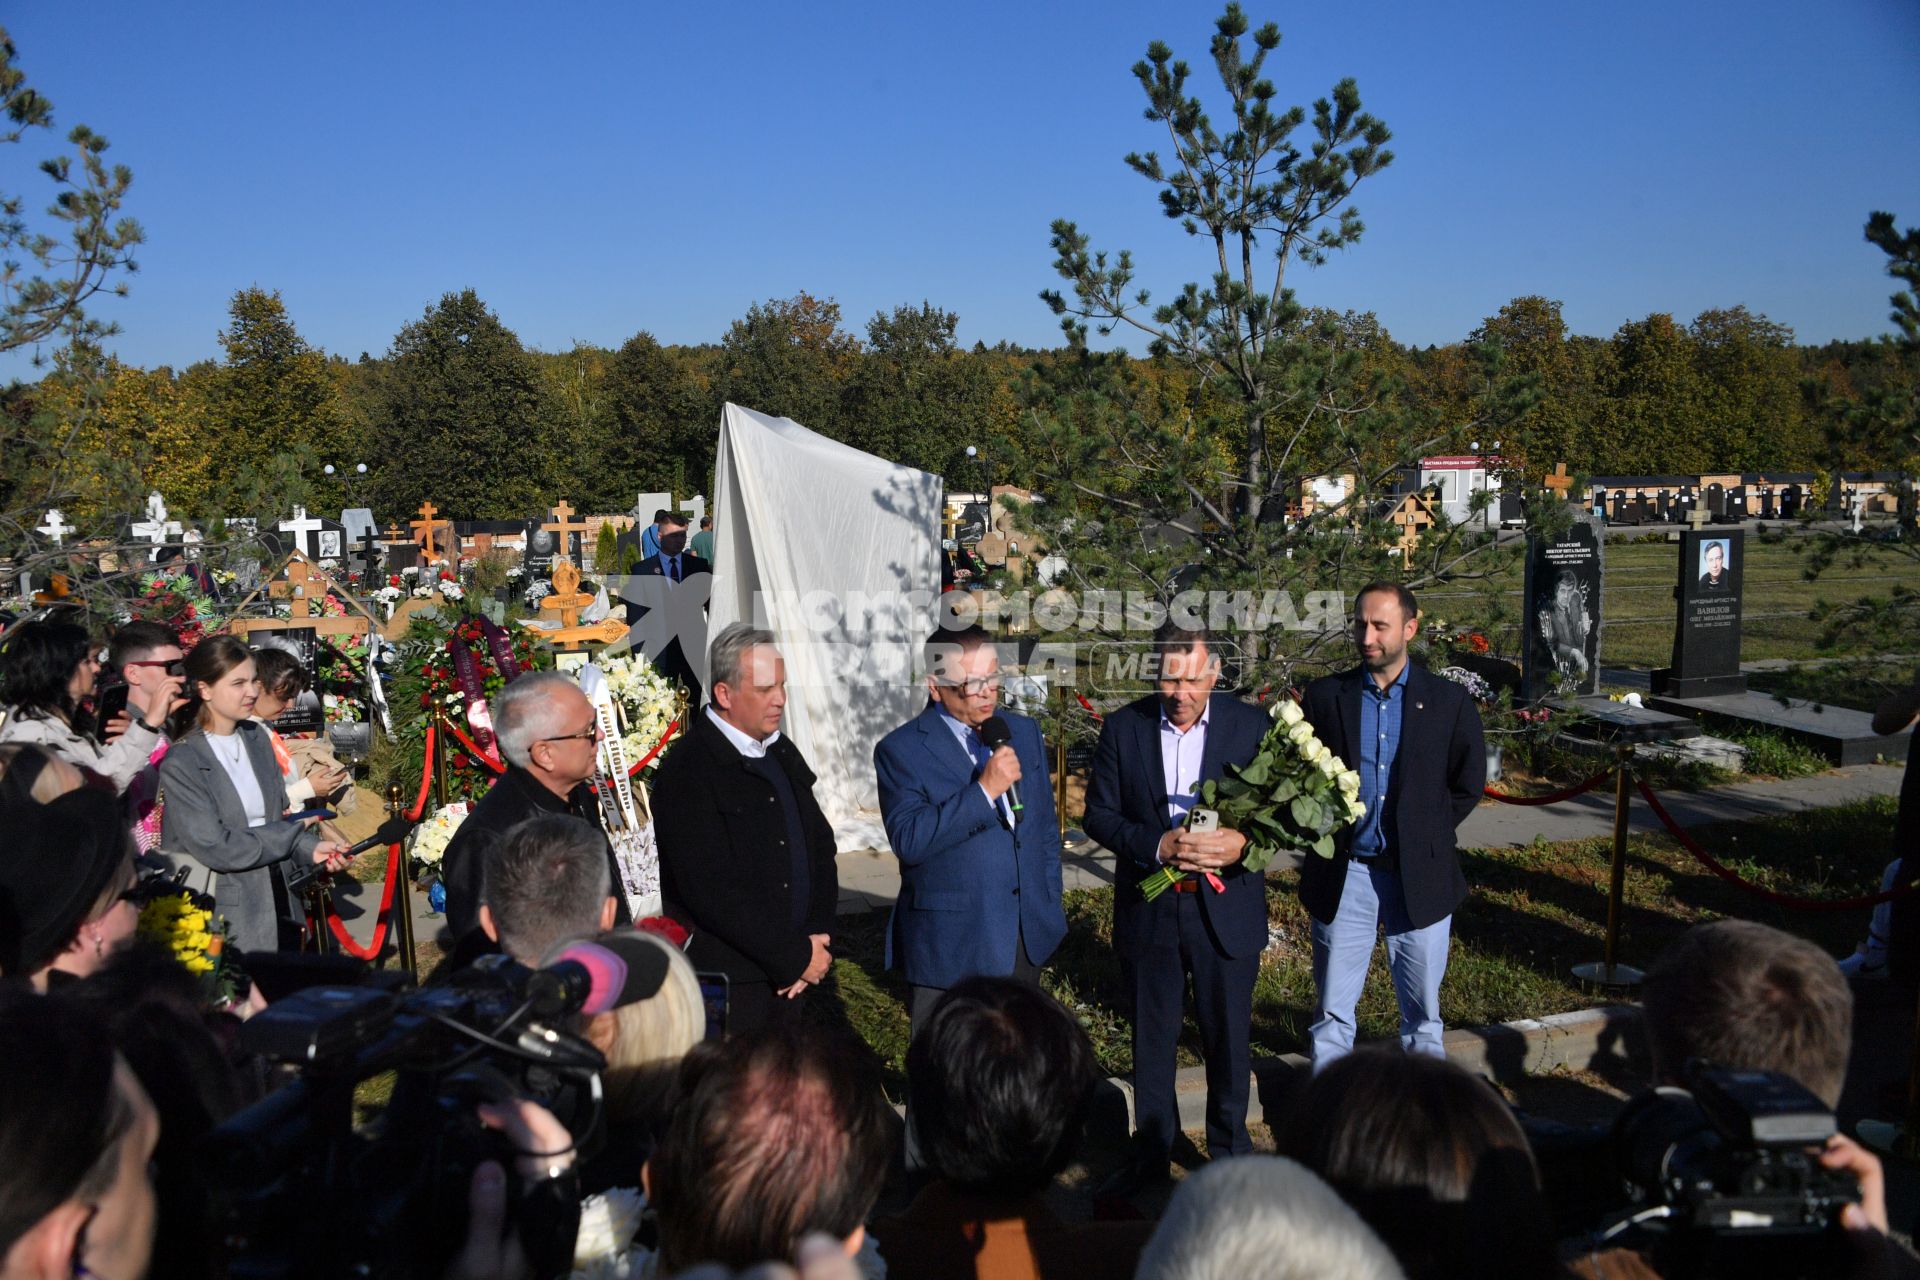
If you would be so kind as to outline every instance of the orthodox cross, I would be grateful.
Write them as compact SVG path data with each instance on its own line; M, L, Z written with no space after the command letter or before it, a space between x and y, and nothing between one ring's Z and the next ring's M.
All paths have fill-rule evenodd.
M436 521L432 518L439 512L430 501L425 501L419 510L420 519L409 522L415 538L421 542L425 561L430 563L437 558L434 537L436 530L451 529L448 521Z
M567 501L563 500L552 508L554 519L541 525L542 530L559 534L558 554L572 558L575 554L575 545L569 535L584 533L589 527L585 521L573 522L569 519L576 513Z
M1544 478L1543 483L1545 487L1554 492L1557 498L1564 501L1573 482L1573 478L1567 474L1565 462L1556 463L1556 470Z

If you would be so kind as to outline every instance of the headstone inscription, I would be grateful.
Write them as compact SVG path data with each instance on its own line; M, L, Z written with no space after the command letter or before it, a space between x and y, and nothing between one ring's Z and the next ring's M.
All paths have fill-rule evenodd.
M1745 532L1737 528L1707 530L1697 527L1681 533L1677 586L1675 590L1677 613L1672 666L1651 672L1652 692L1677 699L1744 693L1746 685L1740 670L1740 626Z
M1579 511L1567 533L1552 542L1530 536L1523 591L1523 606L1527 640L1523 656L1524 695L1529 702L1555 693L1564 696L1595 693L1598 684L1603 565L1601 541L1590 513Z

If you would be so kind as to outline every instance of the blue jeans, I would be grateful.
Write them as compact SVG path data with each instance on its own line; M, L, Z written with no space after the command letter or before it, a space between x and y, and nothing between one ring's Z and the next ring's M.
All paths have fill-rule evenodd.
M1389 966L1400 1013L1400 1039L1405 1050L1444 1058L1443 1027L1439 1006L1439 989L1447 965L1451 917L1415 930L1406 917L1402 887L1395 869L1350 859L1338 911L1330 924L1312 921L1312 956L1317 1005L1309 1031L1314 1072L1352 1050L1356 1035L1355 1008L1362 993L1378 930L1384 925Z

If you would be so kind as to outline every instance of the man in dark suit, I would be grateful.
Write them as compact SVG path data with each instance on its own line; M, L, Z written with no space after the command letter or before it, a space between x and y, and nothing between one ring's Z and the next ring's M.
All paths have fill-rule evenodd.
M601 829L598 802L590 782L595 773L599 732L593 706L571 678L551 671L524 674L504 687L491 704L496 739L509 768L473 808L449 842L441 865L448 929L462 959L482 953L489 947L479 928L486 863L491 846L517 824L541 814L568 814ZM617 924L631 923L616 858L602 836Z
M633 572L640 576L663 576L677 585L696 574L711 574L712 566L708 561L687 551L689 520L683 512L660 512L660 532L658 553L638 563ZM682 684L688 691L690 704L698 705L703 693L700 682L685 654L677 636L649 661L663 675ZM630 621L637 621L647 612L633 605L629 609Z
M888 957L908 978L912 1026L917 1032L941 994L967 976L1014 976L1033 983L1067 930L1061 907L1061 847L1041 732L1033 720L998 707L999 657L990 634L977 627L936 632L925 648L930 703L918 716L888 734L874 749L880 808L892 848L900 862L901 888L890 923ZM1011 743L989 749L979 731L996 713L1011 732Z
M1409 663L1406 647L1418 628L1417 604L1412 592L1399 584L1375 583L1361 589L1355 600L1354 636L1362 661L1354 670L1317 679L1304 692L1303 709L1316 734L1359 778L1365 817L1339 834L1333 859L1307 857L1302 871L1301 897L1311 917L1316 1009L1310 1033L1314 1071L1352 1050L1356 1009L1379 928L1384 926L1389 964L1400 1012L1400 1037L1405 1050L1444 1057L1439 991L1448 956L1451 914L1468 893L1455 844L1455 827L1476 807L1485 787L1485 747L1478 709L1462 687Z
M1218 1157L1252 1151L1245 1120L1249 1098L1252 991L1268 935L1264 875L1239 866L1247 840L1239 831L1193 832L1183 829L1201 781L1223 778L1226 766L1244 764L1254 756L1270 722L1261 710L1215 691L1221 663L1207 632L1169 624L1155 636L1159 691L1108 715L1096 749L1084 818L1084 829L1116 857L1113 937L1131 1007L1136 1130L1134 1158L1098 1190L1121 1196L1168 1177L1168 1154L1179 1127L1174 1089L1175 1061L1187 980L1191 975L1207 1073L1206 1136L1210 1155ZM1141 895L1140 882L1166 864L1190 874L1150 903Z
M728 1033L748 1032L764 1024L789 1002L811 997L830 970L829 942L838 896L835 835L813 796L814 775L796 747L779 732L786 700L785 668L771 633L738 622L724 629L711 645L712 700L665 756L652 791L665 912L691 930L686 953L697 970L723 972L729 980Z

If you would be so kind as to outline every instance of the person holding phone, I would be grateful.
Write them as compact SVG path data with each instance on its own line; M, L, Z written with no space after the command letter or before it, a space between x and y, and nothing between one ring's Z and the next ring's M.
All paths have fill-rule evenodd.
M72 623L41 619L10 628L0 655L0 701L6 707L6 721L0 728L0 741L34 744L110 785L116 794L123 794L148 763L180 687L179 677L165 675L128 685L126 727L117 734L109 732L104 742L95 737L96 720L82 705L93 696L101 667L86 629Z
M289 805L302 807L321 806L342 814L353 811L352 774L335 759L324 740L303 741L301 751L289 744L271 724L300 698L308 686L308 675L295 655L281 648L262 648L254 651L254 664L260 687L252 718L266 729L286 784Z
M184 695L184 648L176 631L160 622L134 619L114 631L107 652L107 666L119 681L101 691L96 716L106 741L114 741L126 732L132 722L127 709L136 702L150 699L156 687L165 686L169 699L166 721L155 723L161 731L143 766L124 790L124 803L139 853L148 853L159 847L161 825L159 764L184 728L174 718L189 701Z
M288 806L285 782L264 728L250 719L260 692L250 649L238 638L222 635L203 640L187 658L184 671L198 704L194 730L168 752L160 767L164 794L162 853L185 861L200 881L207 880L237 946L258 952L280 949L281 927L301 918L276 868L296 857L336 870L344 864L345 844L321 839L311 819L282 819Z

